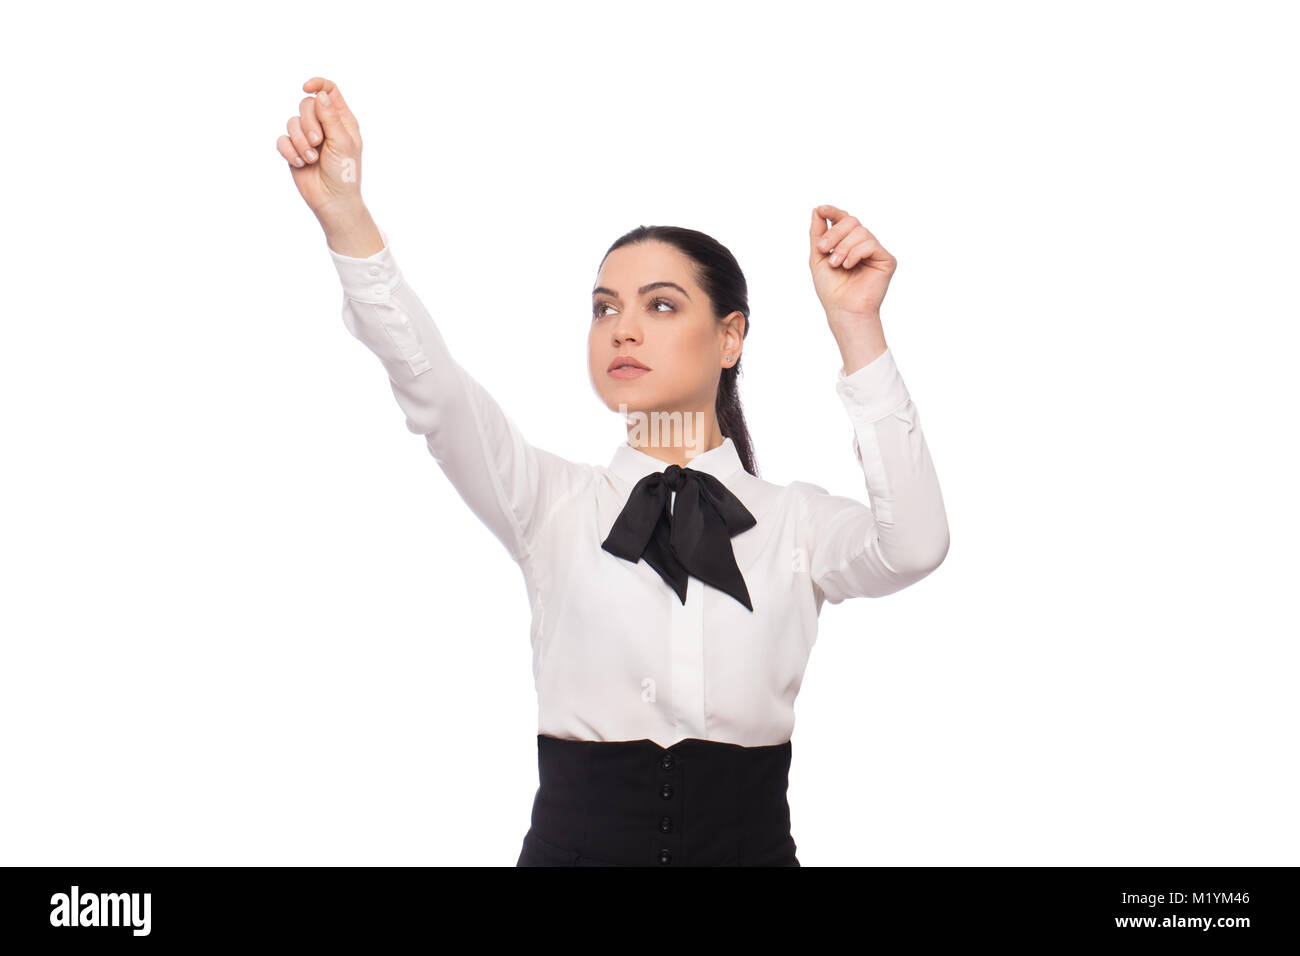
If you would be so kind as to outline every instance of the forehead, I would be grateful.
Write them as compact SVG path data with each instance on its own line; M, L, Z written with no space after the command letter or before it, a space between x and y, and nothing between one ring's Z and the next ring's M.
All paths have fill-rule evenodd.
M697 288L694 278L692 260L672 245L657 241L645 241L620 247L609 254L601 265L596 285L606 287L623 296L634 296L638 287L656 281L675 281L693 294Z

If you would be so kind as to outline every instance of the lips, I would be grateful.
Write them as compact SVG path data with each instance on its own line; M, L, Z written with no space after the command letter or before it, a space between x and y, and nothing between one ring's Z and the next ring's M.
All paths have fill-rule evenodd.
M611 362L606 371L611 372L621 368L633 368L648 371L648 367L636 359L629 356L620 356Z

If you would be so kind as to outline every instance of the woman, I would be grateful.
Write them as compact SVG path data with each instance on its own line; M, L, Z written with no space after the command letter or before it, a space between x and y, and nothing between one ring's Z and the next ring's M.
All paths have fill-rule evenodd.
M361 140L357 121L334 83L316 76L277 145L302 196L320 221L344 288L344 324L381 359L400 407L461 496L521 566L532 609L533 670L539 699L539 785L517 865L798 865L786 798L795 700L825 601L889 594L922 579L945 559L949 542L945 509L917 413L885 342L878 311L896 261L855 218L830 205L813 209L809 259L813 280L844 362L836 386L847 410L871 505L800 480L784 486L759 479L736 385L749 314L745 278L731 254L709 236L684 228L642 227L617 240L600 264L594 292L588 359L593 383L605 405L628 416L628 434L606 467L574 462L532 445L479 383L454 360L433 320L407 282L360 196Z

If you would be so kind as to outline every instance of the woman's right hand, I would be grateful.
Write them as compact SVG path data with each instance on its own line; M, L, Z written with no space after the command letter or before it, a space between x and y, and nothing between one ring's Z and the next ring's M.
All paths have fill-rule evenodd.
M317 95L305 97L299 104L299 113L290 117L287 124L288 133L277 140L277 149L289 165L295 184L304 200L323 225L357 216L364 207L360 191L362 141L358 123L333 81L314 76L303 84L304 91Z

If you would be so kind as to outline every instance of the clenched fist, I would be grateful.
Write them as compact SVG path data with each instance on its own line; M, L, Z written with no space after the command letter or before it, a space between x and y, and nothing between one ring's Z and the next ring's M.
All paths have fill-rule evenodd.
M279 136L276 144L279 152L289 164L295 184L307 204L322 222L344 220L364 208L360 191L362 141L358 122L335 84L323 77L313 77L303 84L304 91L317 94L303 98L299 105L299 113L289 118L287 125L288 134Z

